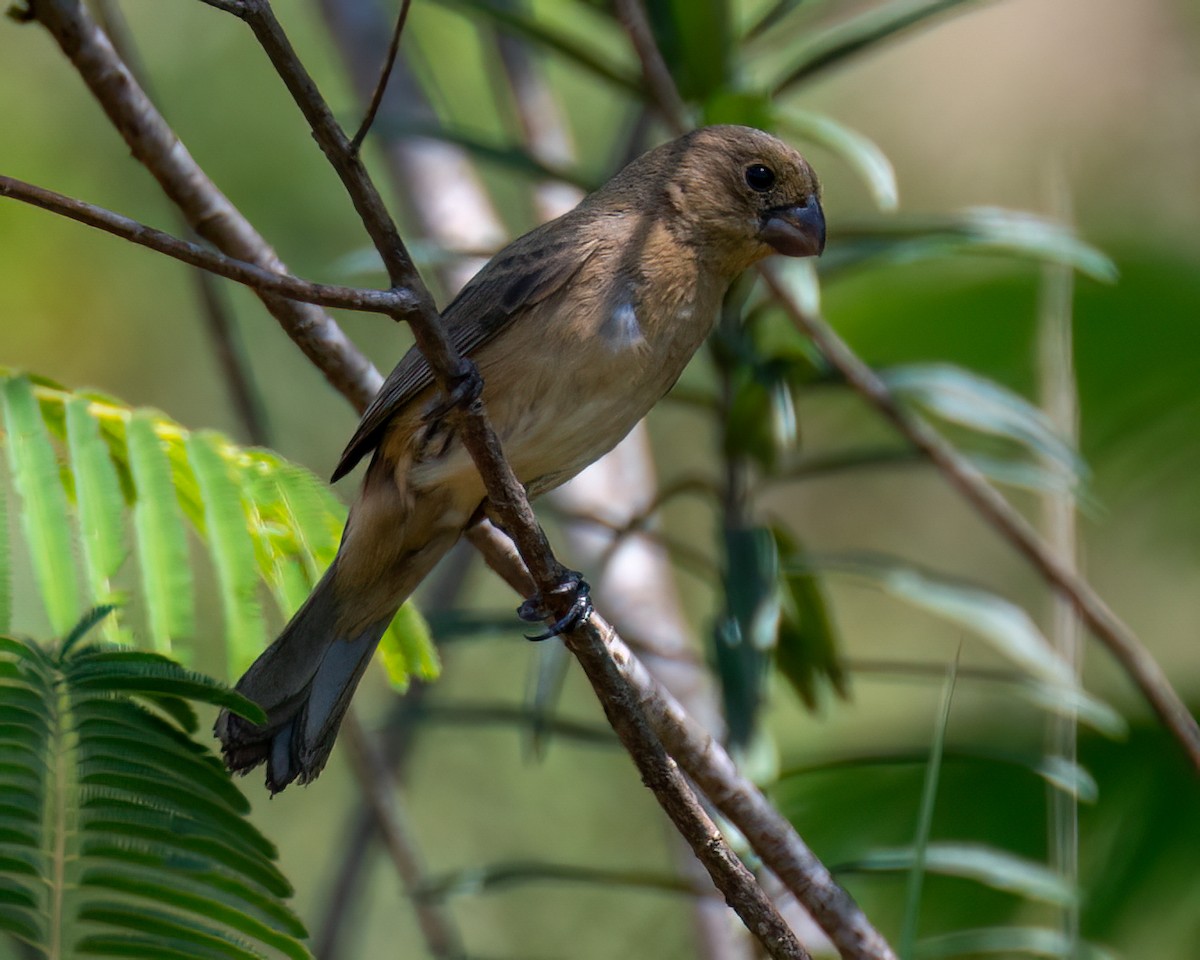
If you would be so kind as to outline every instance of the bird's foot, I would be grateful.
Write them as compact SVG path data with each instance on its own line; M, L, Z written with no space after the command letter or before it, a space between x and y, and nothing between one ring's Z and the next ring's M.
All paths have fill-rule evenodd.
M442 396L423 416L423 420L427 422L439 420L455 408L465 408L475 402L482 394L484 383L476 365L468 358L461 358L458 368L451 379L449 393Z
M571 605L567 613L553 622L545 633L538 635L526 635L529 641L542 641L570 631L586 622L595 611L590 596L590 587L581 574L575 571L565 571L561 581L550 591L553 596L570 597ZM537 596L524 602L518 609L518 616L528 622L542 622L553 616L544 596Z

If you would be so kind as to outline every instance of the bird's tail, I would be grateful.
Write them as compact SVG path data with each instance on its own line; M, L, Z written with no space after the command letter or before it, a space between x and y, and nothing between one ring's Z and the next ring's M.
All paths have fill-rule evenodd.
M370 608L381 615L364 621L360 609L343 609L355 600L341 599L338 578L339 559L335 559L314 590L274 642L256 660L236 685L236 690L259 705L267 715L266 723L260 726L223 710L214 728L230 771L244 773L265 762L267 786L273 794L294 781L307 784L321 772L333 747L337 732L356 688L394 614L453 541L411 553L400 580L389 585L387 602Z

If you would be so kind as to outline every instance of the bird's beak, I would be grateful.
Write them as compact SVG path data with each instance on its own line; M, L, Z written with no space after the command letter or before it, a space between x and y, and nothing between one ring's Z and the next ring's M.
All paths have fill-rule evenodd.
M764 214L759 238L781 254L796 257L816 256L821 254L825 246L826 230L824 215L817 197L813 194L805 204L773 209Z

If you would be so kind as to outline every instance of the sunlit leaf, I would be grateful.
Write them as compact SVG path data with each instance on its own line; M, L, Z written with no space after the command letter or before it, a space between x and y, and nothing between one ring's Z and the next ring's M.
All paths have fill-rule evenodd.
M880 376L896 395L945 421L1021 444L1038 460L1051 462L1062 469L1067 477L1084 477L1087 471L1080 457L1058 433L1045 413L1021 396L993 381L956 366L945 364L914 364L882 370Z
M870 262L907 263L968 253L1007 257L1067 265L1098 281L1111 283L1116 277L1115 265L1106 255L1078 238L1070 226L1032 213L980 206L944 216L903 216L859 222L843 221L837 224L836 232L819 264L822 276L831 277L848 268Z
M776 94L782 93L856 54L874 48L899 33L963 4L967 0L893 0L820 31L814 31L789 44L788 65L771 85ZM767 43L774 42L769 31L762 39Z
M66 633L79 618L81 610L67 503L54 449L27 377L15 376L3 380L4 421L8 459L21 505L22 528L29 547L35 578L52 628L59 634Z
M1058 905L1073 903L1075 895L1067 883L1055 872L1044 865L996 848L976 844L941 842L931 842L925 850L925 869L931 873L970 879L996 889L1031 899ZM910 848L872 851L852 864L843 866L846 871L883 872L905 872L912 868L916 860L916 852Z
M899 205L898 187L894 169L889 159L875 143L864 135L845 126L831 117L807 111L789 109L780 114L781 129L826 148L841 159L862 178L878 208L885 212L893 212Z
M996 954L1006 956L1019 955L1066 960L1117 960L1116 955L1092 944L1076 942L1057 929L1013 926L957 931L924 939L917 945L916 956L920 960L946 960L957 957L973 957Z

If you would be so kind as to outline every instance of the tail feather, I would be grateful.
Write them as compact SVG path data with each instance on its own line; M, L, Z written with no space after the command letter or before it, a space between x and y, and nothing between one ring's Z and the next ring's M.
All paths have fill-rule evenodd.
M333 581L335 566L331 566L312 594L277 639L256 661L237 684L236 690L263 707L268 721L260 726L222 710L215 727L227 765L234 772L245 773L262 763L267 763L266 786L274 794L295 780L305 784L317 776L325 765L352 695L395 611L348 636L338 630L338 603Z

